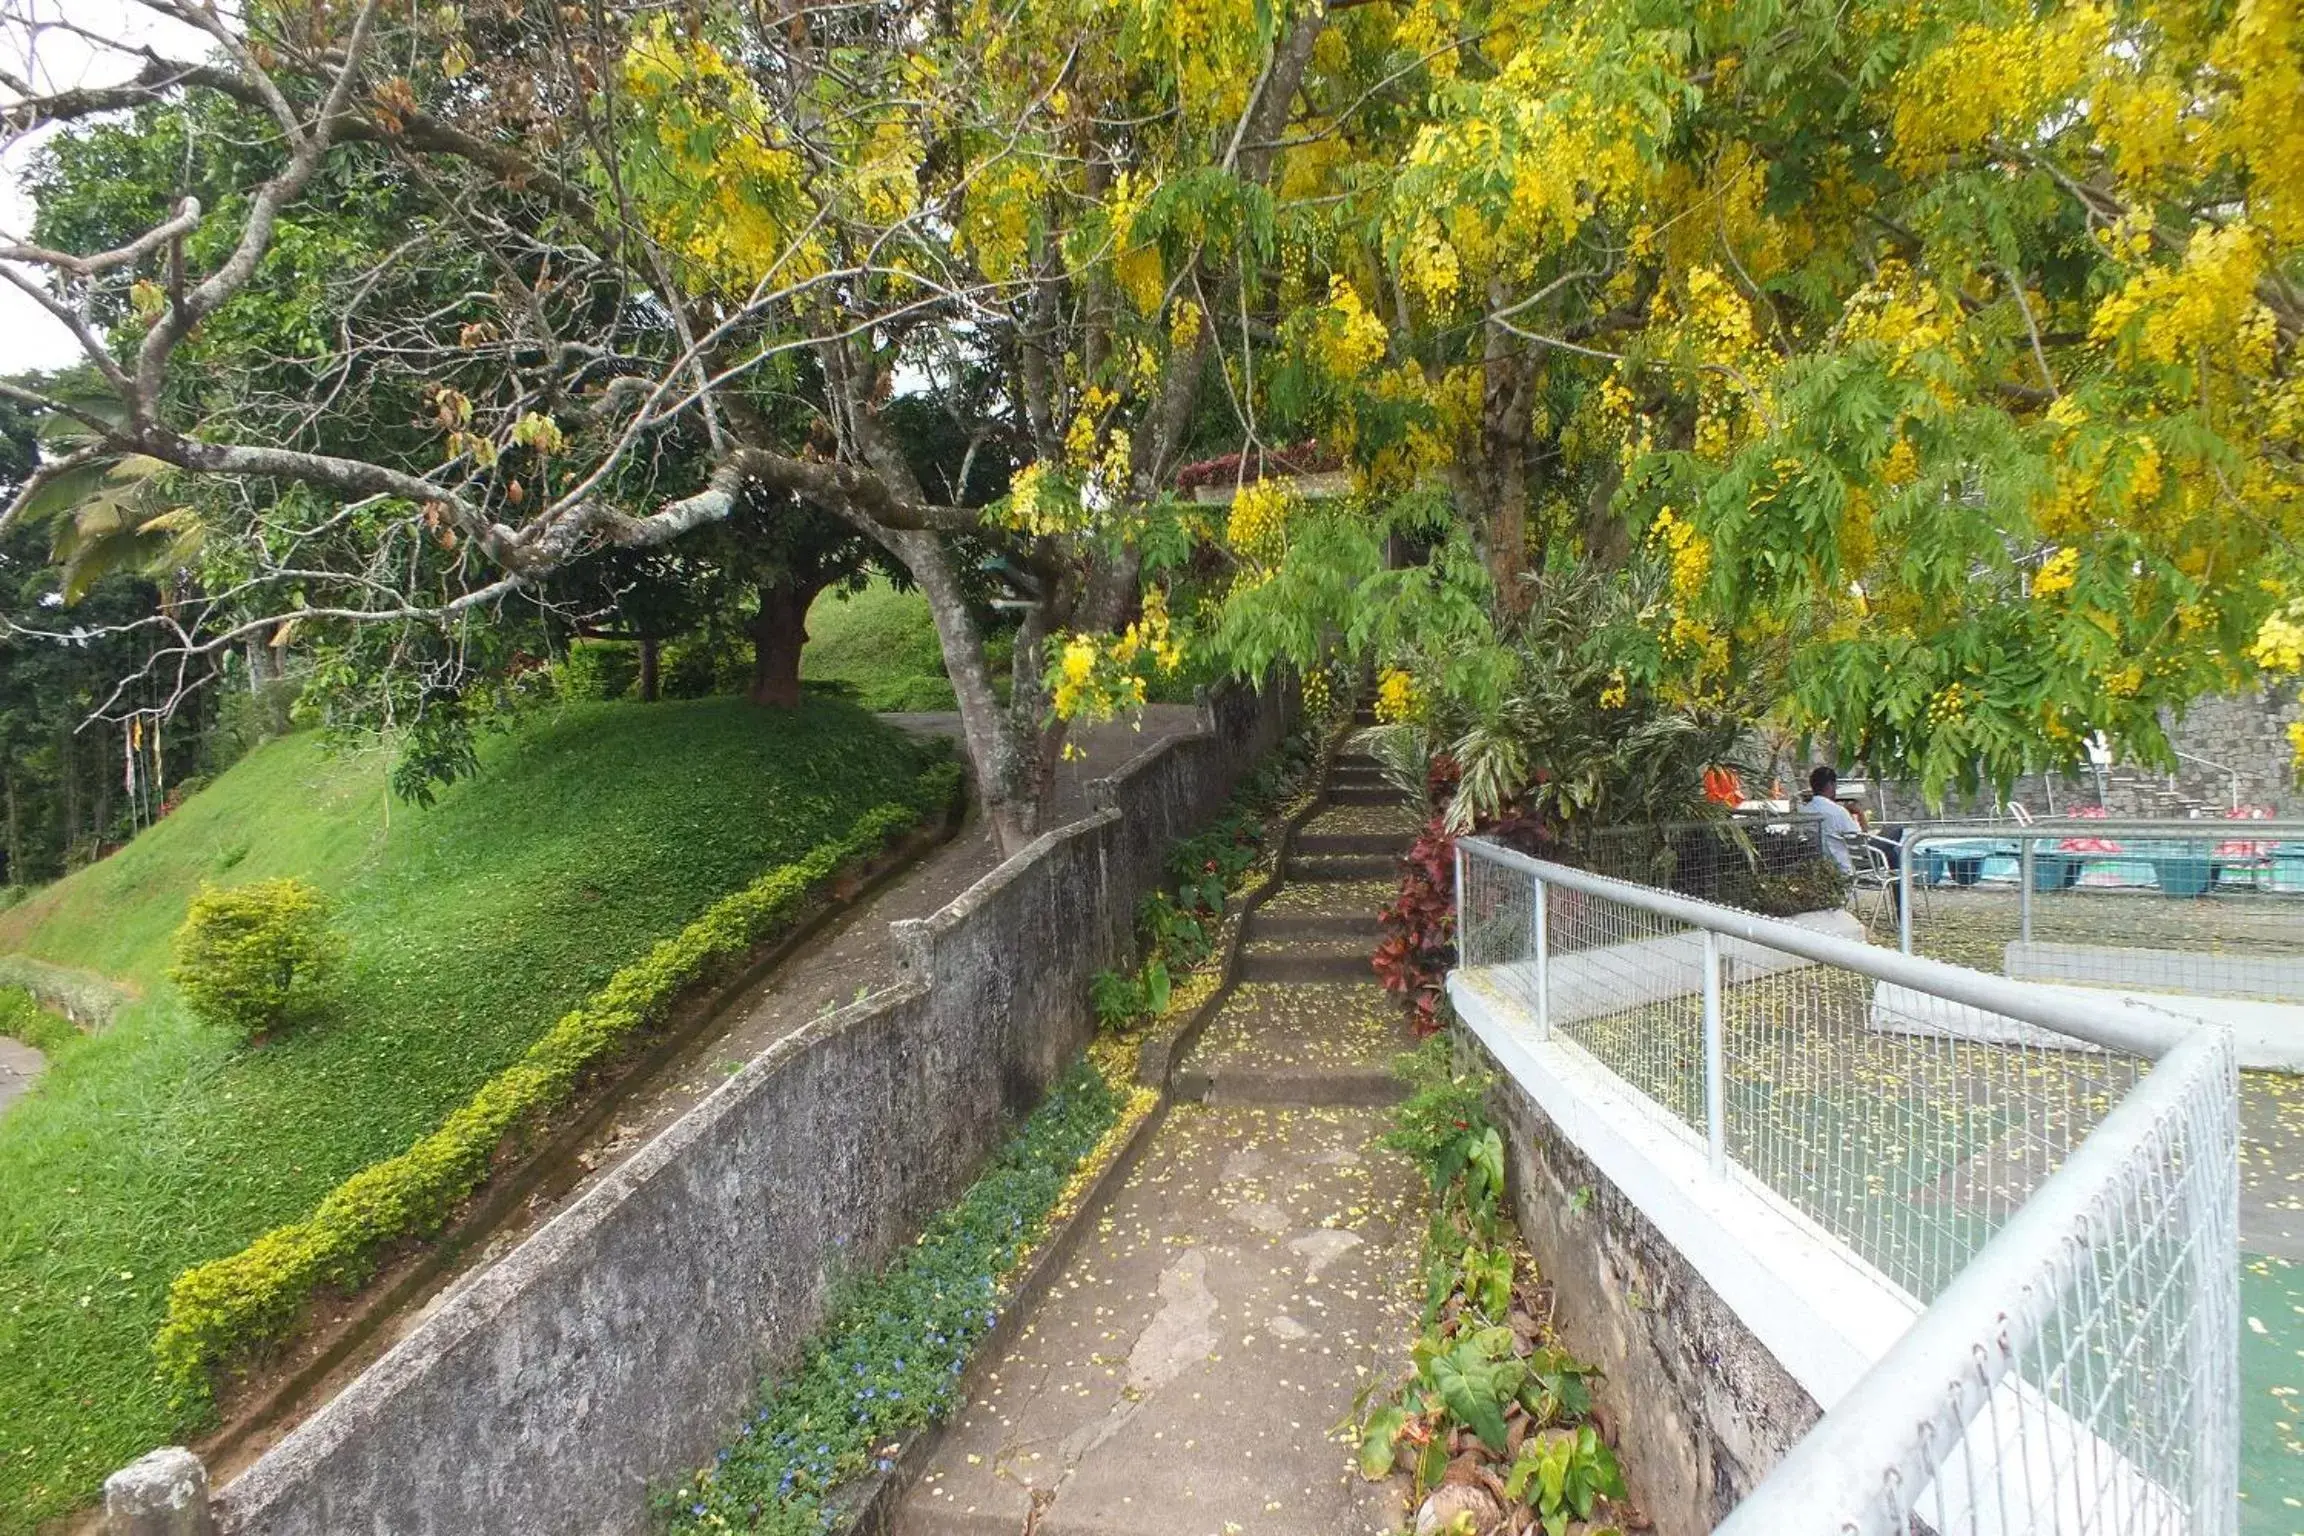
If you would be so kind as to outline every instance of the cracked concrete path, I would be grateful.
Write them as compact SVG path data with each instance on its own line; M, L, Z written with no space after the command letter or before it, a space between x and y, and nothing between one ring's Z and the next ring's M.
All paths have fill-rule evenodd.
M1182 1104L1169 1115L1129 1179L976 1399L958 1414L898 1518L897 1536L1000 1536L1108 1533L1112 1536L1330 1536L1394 1530L1401 1514L1395 1495L1356 1476L1347 1421L1370 1382L1397 1372L1413 1336L1417 1307L1414 1274L1424 1218L1423 1188L1408 1160L1373 1144L1391 1122L1383 1111Z
M1288 862L1289 880L1248 920L1241 970L1240 984L1175 1075L1176 1103L1105 1212L977 1395L955 1418L895 1520L896 1536L1341 1536L1395 1531L1405 1514L1393 1489L1357 1477L1350 1426L1374 1384L1394 1380L1407 1359L1421 1300L1417 1273L1428 1195L1411 1161L1376 1144L1391 1124L1389 1057L1412 1043L1394 1004L1372 984L1375 912L1415 824L1365 759L1345 759L1329 778L1330 808L1308 824Z
M0 1036L0 1111L5 1111L14 1101L28 1093L46 1068L46 1057L38 1049L6 1036Z

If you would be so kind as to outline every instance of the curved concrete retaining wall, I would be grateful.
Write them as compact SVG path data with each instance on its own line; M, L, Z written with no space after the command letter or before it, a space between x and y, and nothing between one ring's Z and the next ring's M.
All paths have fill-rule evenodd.
M506 1257L449 1292L427 1320L220 1494L221 1526L251 1536L319 1536L323 1533L595 1533L645 1530L647 1490L708 1458L768 1366L789 1359L821 1317L829 1289L842 1274L877 1265L965 1187L980 1162L1089 1038L1088 978L1127 949L1133 912L1168 843L1217 811L1241 772L1283 735L1288 702L1277 693L1225 695L1204 708L1202 728L1149 749L1091 792L1092 815L1042 837L928 920L895 924L900 984L783 1038Z

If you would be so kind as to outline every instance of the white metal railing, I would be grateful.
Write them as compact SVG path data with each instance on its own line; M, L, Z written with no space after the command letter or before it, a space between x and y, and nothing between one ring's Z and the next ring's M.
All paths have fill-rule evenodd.
M1603 1068L1703 1151L1713 1176L1789 1211L1909 1300L1917 1320L1723 1528L1742 1536L1825 1531L1904 1535L1915 1518L1937 1532L2231 1532L2236 1525L2237 1443L2237 1076L2229 1035L2118 997L2073 997L1861 942L1838 914L1787 923L1464 841L1458 842L1458 969L1452 984L1518 1017L1551 1047Z
M2304 821L2197 819L2120 820L2074 818L2012 826L2004 823L1923 824L1902 828L1894 842L1899 948L2028 980L2137 988L2168 993L2304 1001Z

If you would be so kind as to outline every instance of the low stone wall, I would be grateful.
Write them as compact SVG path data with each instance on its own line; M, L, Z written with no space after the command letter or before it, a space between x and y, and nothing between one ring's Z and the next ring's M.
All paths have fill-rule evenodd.
M1496 1078L1488 1107L1506 1143L1508 1186L1516 1220L1541 1273L1553 1288L1562 1336L1607 1373L1595 1393L1637 1499L1661 1536L1705 1536L1820 1417L1818 1406L1644 1214L1583 1156L1469 1034L1460 1032L1458 1050Z
M1092 815L1044 836L928 920L894 924L900 983L882 995L814 1021L777 1043L505 1258L452 1290L419 1327L220 1494L222 1529L257 1536L311 1536L356 1529L395 1533L589 1533L645 1530L647 1492L709 1457L767 1368L790 1359L818 1321L839 1276L876 1266L965 1188L982 1159L1089 1039L1088 978L1127 950L1133 911L1169 840L1215 813L1243 769L1284 732L1288 701L1278 693L1227 695L1206 706L1202 728L1151 749L1091 791Z

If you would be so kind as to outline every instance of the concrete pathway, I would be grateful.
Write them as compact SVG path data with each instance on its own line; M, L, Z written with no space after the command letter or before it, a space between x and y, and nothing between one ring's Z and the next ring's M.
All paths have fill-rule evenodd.
M1363 1393L1403 1368L1421 1300L1415 1273L1428 1202L1422 1181L1408 1160L1377 1145L1397 1091L1388 1063L1413 1042L1369 970L1378 901L1415 822L1364 761L1345 760L1331 779L1331 804L1296 837L1283 886L1248 922L1237 986L1175 1075L1176 1104L1107 1210L973 1402L956 1417L896 1519L897 1536L1337 1536L1396 1530L1403 1515L1395 1492L1357 1477L1349 1428Z
M36 1080L46 1070L46 1058L42 1052L11 1037L0 1036L0 1112L4 1112L18 1099L28 1093Z

